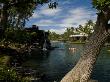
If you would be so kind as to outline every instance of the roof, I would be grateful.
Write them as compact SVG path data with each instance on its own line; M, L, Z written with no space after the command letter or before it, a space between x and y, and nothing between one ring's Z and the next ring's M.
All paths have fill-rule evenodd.
M81 35L70 35L70 37L85 37L83 36L87 37L88 35L87 34L83 35L79 34Z

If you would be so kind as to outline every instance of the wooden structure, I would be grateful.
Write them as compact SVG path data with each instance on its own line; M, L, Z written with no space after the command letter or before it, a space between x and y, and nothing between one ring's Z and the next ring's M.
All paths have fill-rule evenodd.
M80 34L78 35L70 35L69 37L71 41L79 41L77 40L82 41L88 40L87 39L88 35L86 34Z
M38 43L38 47L39 45L42 50L43 48L44 45L42 44L46 43L47 47L46 45L46 48L49 49L51 48L51 44L49 38L48 39L49 33L44 31L45 30L39 30L39 27L35 25L31 25L33 26L30 28L25 28L24 31L31 33L35 32L35 33L38 35L33 37L33 39L32 37L30 43Z

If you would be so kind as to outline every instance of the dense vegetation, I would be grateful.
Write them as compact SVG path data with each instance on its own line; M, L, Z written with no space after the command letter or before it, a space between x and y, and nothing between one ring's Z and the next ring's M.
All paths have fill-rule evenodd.
M98 12L97 15L97 21L95 25L90 21L86 24L83 26L79 25L78 29L70 28L67 29L64 34L60 35L59 35L55 33L51 33L50 38L51 40L60 39L69 40L68 37L72 34L78 34L82 32L87 34L90 35L90 38L89 38L87 43L86 44L85 50L82 55L79 61L75 67L75 68L70 71L62 80L61 82L82 82L88 82L90 78L92 71L94 65L97 59L99 53L102 47L109 35L108 30L109 26L108 22L110 19L110 1L108 0L92 0L94 8L96 8ZM21 44L24 44L29 41L33 42L33 38L31 37L36 37L37 35L35 32L31 33L25 32L22 30L21 30L25 25L27 19L32 16L33 10L40 4L46 3L49 1L47 0L1 0L0 3L0 30L1 36L0 38L6 48L10 42ZM6 81L11 81L13 82L19 80L17 76L16 78L16 72L11 71L7 69L3 68L2 72L0 69L0 78L0 79ZM90 28L88 28L92 26L93 27L94 25L94 32L92 33ZM3 66L0 68L1 70ZM73 31L75 30L76 32ZM92 29L93 31L93 28ZM12 37L13 36L15 37Z
M50 35L49 36L50 40L59 40L66 41L70 41L70 35L77 35L82 34L86 34L90 36L93 32L94 31L94 27L95 23L91 20L88 20L90 21L86 21L88 22L84 24L86 25L80 25L76 28L74 27L67 27L64 33L62 34L58 34L54 32L50 32L49 30Z
M38 48L42 49L44 41L45 38L48 38L46 37L44 37L44 33L46 33L42 30L43 31L36 30L38 31L34 31L31 29L33 31L29 32L24 28L22 28L26 26L25 25L26 21L28 21L28 19L32 16L34 11L37 7L39 5L43 5L44 3L48 3L48 0L0 0L0 36L1 34L0 39L0 57L2 61L2 57L3 55L4 57L4 53L6 56L10 55L12 57L7 57L7 60L6 61L13 57L17 57L16 55L20 56L19 55L18 49L24 48L23 51L35 43L35 42L38 43ZM8 68L6 64L5 67L3 66L0 66L0 80L2 80L6 82L8 81L13 82L26 82L20 75L19 77L15 70L14 71L12 67ZM4 64L2 62L1 60L0 64L0 65ZM11 63L10 60L9 62ZM18 58L20 58L19 56ZM48 42L49 44L49 41ZM21 51L20 52L21 54Z
M0 81L5 82L29 82L28 79L24 78L22 78L19 76L17 74L14 68L13 70L11 67L11 69L8 67L4 66L0 66Z
M74 68L68 73L67 74L61 81L62 82L91 82L90 79L92 78L90 78L93 71L94 66L96 62L97 58L98 57L101 50L108 37L110 36L110 30L109 32L110 24L109 26L110 14L110 0L92 0L93 7L97 10L97 18L96 23L94 28L94 32L92 34L89 38L87 42L86 43L85 48L78 62Z

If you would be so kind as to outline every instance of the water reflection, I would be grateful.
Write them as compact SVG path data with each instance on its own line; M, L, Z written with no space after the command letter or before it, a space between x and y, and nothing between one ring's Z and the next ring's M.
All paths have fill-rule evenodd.
M92 76L93 79L98 79L99 80L99 82L110 82L110 52L107 51L108 50L108 48L104 47L101 51L100 55L99 56L95 66ZM110 48L109 49L110 49Z
M51 52L50 51L50 56L48 57L49 58L43 61L44 63L42 65L45 69L45 74L50 75L48 76L52 79L58 80L57 81L63 77L70 69L74 67L74 66L78 60L80 55L79 55L82 50L83 52L83 46L81 45L75 45L73 46L69 44L58 42L53 44L56 45L57 48ZM74 47L79 51L74 53L70 51L69 50L70 46L71 47Z
M52 51L47 53L47 52L44 54L45 53L37 54L37 52L33 52L32 56L28 61L24 62L23 66L28 65L28 67L30 63L31 66L30 67L37 70L40 74L45 74L49 79L50 80L46 82L53 82L54 80L57 81L61 80L62 77L69 71L73 68L79 59L80 58L80 54L83 50L84 49L84 45L80 44L70 44L59 42L54 42L53 41L52 46L56 47L56 49ZM99 82L109 82L110 78L110 52L109 54L106 50L106 48L102 48L104 49L102 50L95 67L94 71L92 75L92 78L95 79L99 80ZM74 49L76 50L72 51L68 48L76 48Z

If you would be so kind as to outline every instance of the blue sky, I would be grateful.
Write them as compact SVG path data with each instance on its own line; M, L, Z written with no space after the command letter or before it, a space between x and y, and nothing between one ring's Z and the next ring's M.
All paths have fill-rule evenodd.
M77 28L80 24L83 25L87 22L86 21L91 19L91 20L95 21L96 19L96 10L92 8L92 6L91 2L92 0L56 0L57 1L58 1L58 5L59 4L57 8L55 9L50 9L48 8L48 4L44 4L43 6L39 5L34 12L33 15L26 24L26 27L31 27L31 25L34 25L32 24L39 26L39 29L48 30L53 31L60 34L64 32L66 28L70 27L74 27ZM56 1L54 0L52 0L54 1Z

